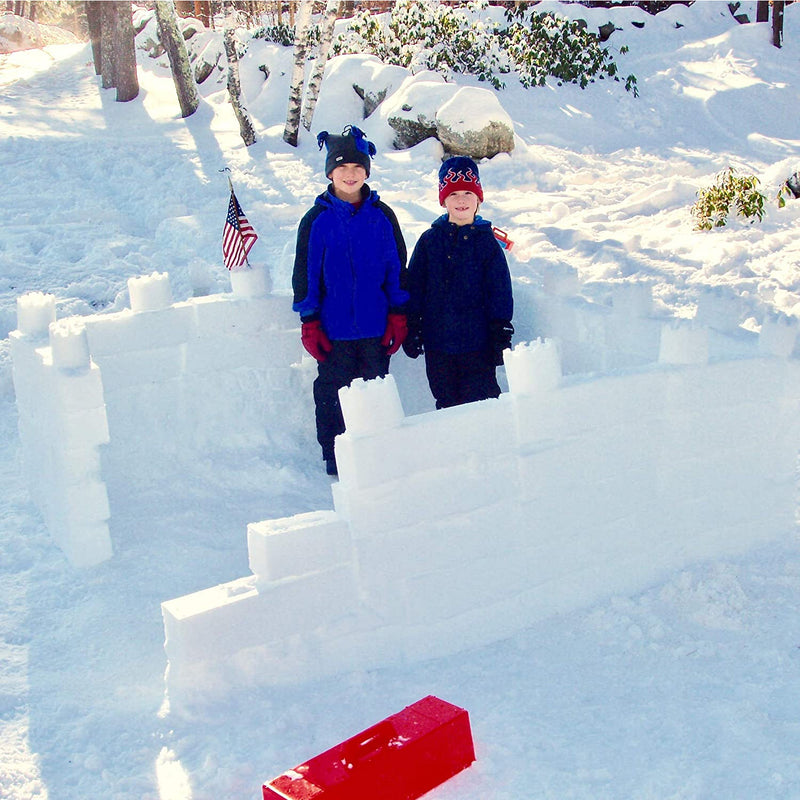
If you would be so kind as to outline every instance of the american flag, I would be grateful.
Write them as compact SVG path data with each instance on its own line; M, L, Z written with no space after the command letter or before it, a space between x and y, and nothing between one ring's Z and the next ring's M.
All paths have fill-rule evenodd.
M223 232L223 242L222 247L225 266L230 270L237 268L247 261L247 255L258 238L257 234L247 219L232 189L225 225Z

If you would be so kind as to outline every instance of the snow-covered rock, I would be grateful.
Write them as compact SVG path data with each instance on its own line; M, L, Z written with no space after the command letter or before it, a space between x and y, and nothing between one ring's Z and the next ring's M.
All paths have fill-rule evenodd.
M448 101L436 113L436 135L447 153L454 155L465 155L476 159L491 158L501 152L510 153L514 147L514 131L512 119L502 107L496 94L486 89L465 86L458 89Z
M390 127L395 131L394 146L397 150L409 148L432 136L439 140L447 153L469 156L476 159L490 158L501 152L511 153L514 146L513 122L496 97L490 90L474 87L461 87L446 83L438 73L424 72L407 78L395 93L383 103L382 113Z
M70 44L78 41L77 37L69 31L55 26L38 23L11 13L5 13L0 16L0 54L43 47L55 44Z

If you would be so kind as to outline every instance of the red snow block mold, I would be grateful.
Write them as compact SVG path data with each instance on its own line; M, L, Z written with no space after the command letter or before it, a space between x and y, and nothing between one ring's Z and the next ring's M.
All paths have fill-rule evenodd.
M263 785L263 800L414 800L469 766L475 759L468 715L467 711L429 695L410 706Z
M496 239L500 245L503 249L509 251L512 249L514 242L509 239L507 233L501 229L497 227L493 227L492 229Z

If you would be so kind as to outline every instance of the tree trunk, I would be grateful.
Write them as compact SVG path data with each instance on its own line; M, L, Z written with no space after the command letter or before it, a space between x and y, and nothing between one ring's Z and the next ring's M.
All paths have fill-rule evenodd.
M113 34L115 27L115 20L117 12L116 2L100 2L101 12L101 86L105 89L116 87Z
M321 25L319 51L308 84L302 118L302 123L305 129L310 131L313 117L333 38L334 28L341 6L340 0L328 0L326 5L325 14Z
M165 47L170 63L174 83L181 110L181 117L186 118L195 112L199 104L199 99L193 74L183 36L179 28L174 3L170 0L156 0L155 5L156 15L162 43Z
M239 74L238 56L236 50L234 29L230 26L234 22L229 19L224 30L223 38L228 64L228 81L227 85L231 104L238 122L241 136L246 146L250 146L256 142L255 132L247 111L241 102L241 90Z
M194 5L194 16L201 21L206 28L210 28L211 22L210 2L208 1L195 0Z
M92 50L94 66L96 75L101 75L102 71L102 58L101 41L102 19L102 3L97 0L93 0L85 2L85 8Z
M784 13L785 2L782 0L773 0L772 24L773 42L774 46L778 48L782 48L783 35Z
M313 4L313 0L301 0L296 18L294 52L294 64L291 78L288 110L283 139L292 146L297 146L305 71L305 64L308 41L308 34L310 26Z
M756 22L767 22L769 19L769 0L758 0L756 7Z
M127 102L137 97L139 93L139 86L137 70L131 3L122 0L114 2L117 7L114 22L113 45L117 94L116 102Z

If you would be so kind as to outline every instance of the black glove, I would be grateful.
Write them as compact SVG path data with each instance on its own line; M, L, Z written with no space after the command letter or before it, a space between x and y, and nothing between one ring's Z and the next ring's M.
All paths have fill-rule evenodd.
M403 350L408 357L414 359L418 358L424 351L421 328L421 324L420 319L408 316L407 320L408 328L408 334L402 344Z
M500 320L495 320L490 322L489 327L489 335L492 363L496 366L501 366L503 363L503 350L511 348L511 339L514 332L514 328L510 321Z

